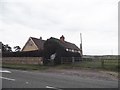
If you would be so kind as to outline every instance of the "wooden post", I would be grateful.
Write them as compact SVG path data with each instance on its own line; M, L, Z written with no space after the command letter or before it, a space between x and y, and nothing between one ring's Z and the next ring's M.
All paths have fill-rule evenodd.
M74 57L72 57L72 63L76 62L75 61Z
M101 59L101 65L103 69L104 67L104 59Z

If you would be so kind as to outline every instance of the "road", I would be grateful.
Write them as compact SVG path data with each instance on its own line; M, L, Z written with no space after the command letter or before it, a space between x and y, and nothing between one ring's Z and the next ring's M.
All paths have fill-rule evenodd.
M56 73L50 72L31 71L16 70L10 69L4 69L0 72L2 72L2 76L0 76L0 79L2 79L2 87L5 88L52 88L60 90L63 90L59 88L117 88L118 86L118 81L116 80L106 80L94 78L84 78L80 76L68 75Z

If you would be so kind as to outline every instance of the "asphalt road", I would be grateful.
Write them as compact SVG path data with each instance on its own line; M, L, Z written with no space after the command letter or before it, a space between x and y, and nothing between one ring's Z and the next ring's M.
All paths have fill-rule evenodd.
M0 76L0 79L2 79L2 88L51 88L61 90L60 88L118 88L118 81L116 80L102 80L95 78L97 79L89 78L84 78L80 76L68 75L56 73L49 72L27 71L18 70L8 69L4 69L0 72L2 72L2 76Z

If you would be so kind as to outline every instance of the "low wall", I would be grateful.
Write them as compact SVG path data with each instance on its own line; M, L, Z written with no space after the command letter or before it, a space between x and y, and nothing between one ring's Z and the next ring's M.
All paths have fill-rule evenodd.
M2 60L3 65L4 63L7 64L43 64L43 58L41 57L3 57Z

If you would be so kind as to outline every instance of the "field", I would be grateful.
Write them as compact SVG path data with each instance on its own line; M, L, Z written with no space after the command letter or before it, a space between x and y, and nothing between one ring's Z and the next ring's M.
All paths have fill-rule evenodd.
M82 61L76 64L73 64L73 67L79 67L84 68L97 69L107 70L112 71L118 71L118 60L94 60L90 61Z

